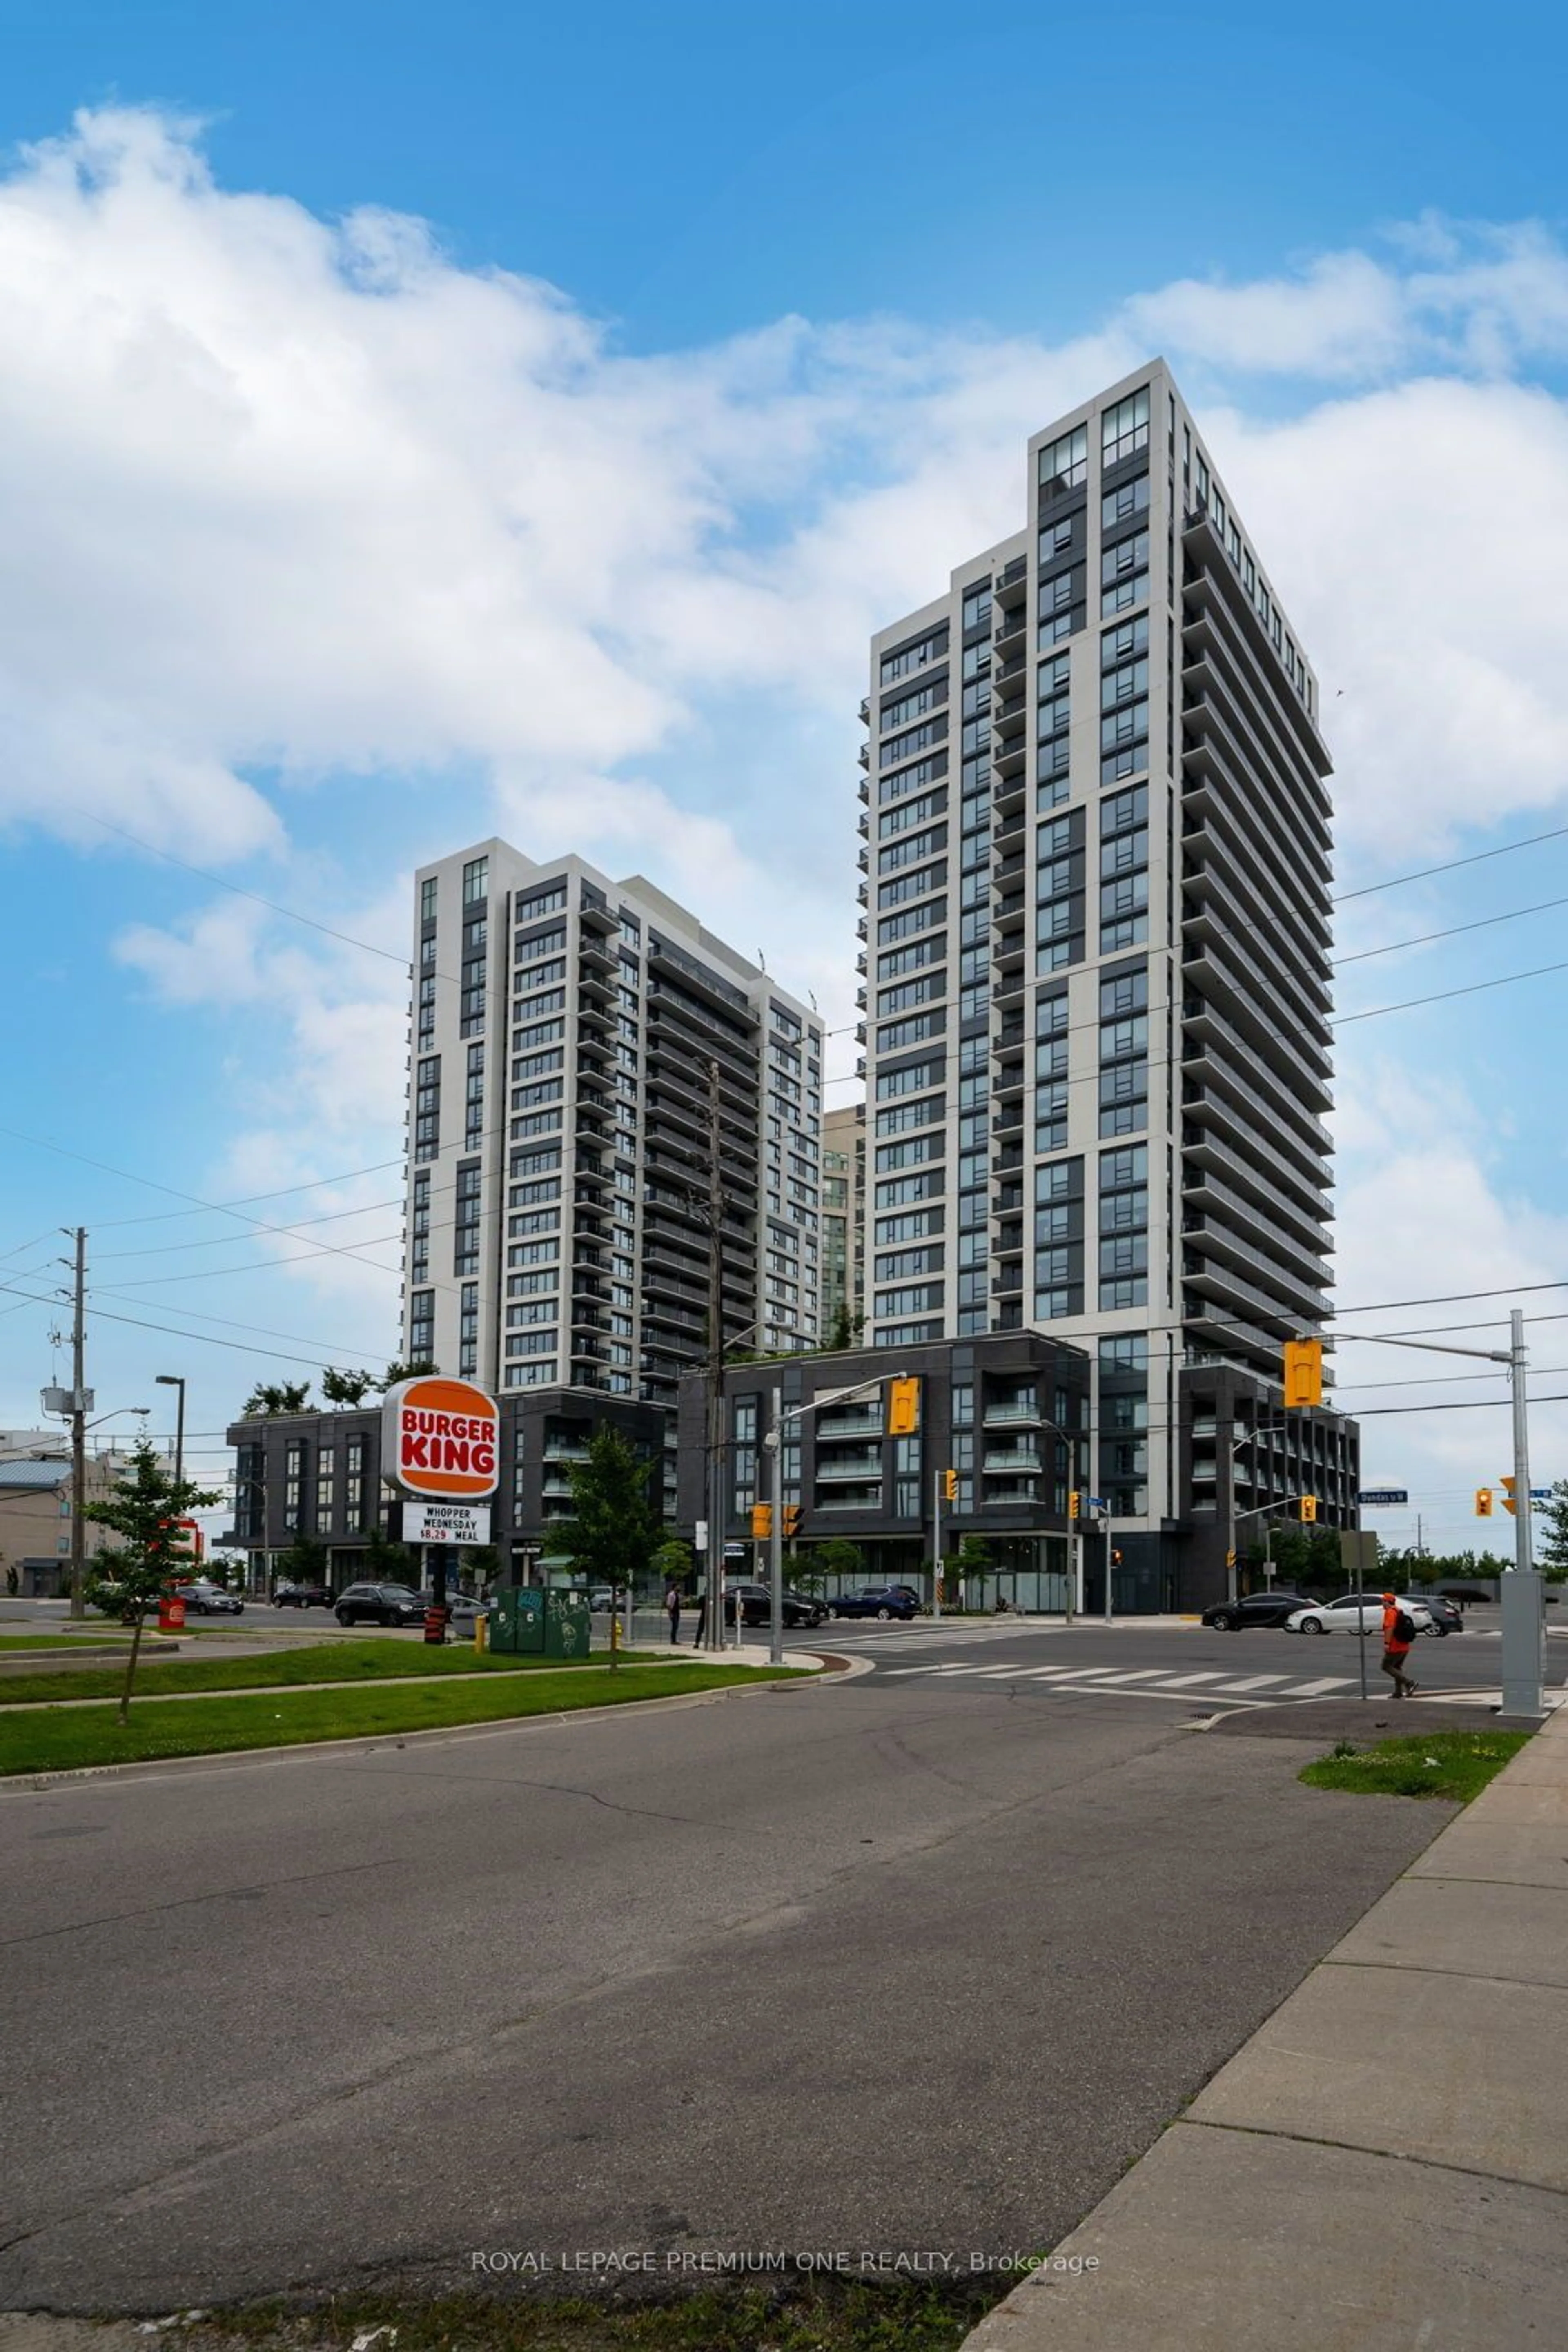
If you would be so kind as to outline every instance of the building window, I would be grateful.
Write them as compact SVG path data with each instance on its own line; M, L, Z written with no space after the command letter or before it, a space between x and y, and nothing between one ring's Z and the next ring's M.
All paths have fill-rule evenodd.
M1088 479L1088 428L1083 425L1039 449L1038 476L1042 503L1079 487Z
M360 1534L364 1528L364 1467L366 1441L363 1436L350 1436L345 1446L344 1533Z
M412 1361L423 1363L433 1360L435 1338L435 1290L423 1290L412 1292L409 1314L409 1355Z
M463 868L462 887L462 900L465 908L482 902L486 898L488 888L488 856L467 861Z
M421 924L435 922L437 916L437 878L433 876L425 878L421 884Z
M318 1456L316 1487L316 1529L319 1534L331 1530L333 1517L336 1458L334 1450L324 1446Z
M285 1455L284 1501L283 1522L286 1530L298 1531L301 1525L301 1499L303 1477L303 1444L296 1440L287 1446Z
M481 1169L478 1160L460 1163L456 1172L454 1225L454 1273L460 1276L477 1273L479 1267Z
M1101 413L1102 466L1110 467L1149 446L1149 391L1145 386Z

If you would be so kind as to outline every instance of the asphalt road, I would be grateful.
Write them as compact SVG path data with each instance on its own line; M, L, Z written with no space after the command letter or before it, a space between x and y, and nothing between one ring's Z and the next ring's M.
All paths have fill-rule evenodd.
M0 2308L167 2310L257 2294L397 2283L443 2291L472 2284L479 2250L575 2259L627 2247L679 2263L713 2252L942 2252L957 2263L1063 2234L1439 1828L1449 1809L1309 1792L1294 1776L1316 1743L1190 1732L1194 1697L1140 1702L1094 1688L1047 1700L1005 1680L895 1674L897 1628L868 1630L874 1673L609 1716L181 1767L0 1794L7 2163L0 2179ZM1153 1639L1195 1674L1208 1637L1007 1632L1037 1652ZM932 1640L959 1653L993 1636L933 1627Z

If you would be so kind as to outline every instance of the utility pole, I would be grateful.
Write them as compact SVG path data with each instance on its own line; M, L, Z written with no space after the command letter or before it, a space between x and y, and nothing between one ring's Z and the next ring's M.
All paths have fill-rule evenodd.
M724 1361L722 1233L724 1201L721 1159L720 1067L715 1058L708 1063L709 1181L707 1207L710 1244L710 1286L709 1307L710 1378L708 1417L708 1508L707 1608L703 1646L715 1653L724 1650L724 1484L722 1472L724 1425L723 1365Z
M85 1617L85 1546L86 1460L85 1433L88 1402L85 1381L85 1286L86 1231L79 1226L74 1233L74 1306L72 1344L72 1396L71 1430L72 1466L70 1618L79 1620Z
M940 1619L942 1612L942 1503L945 1472L940 1468L932 1471L932 1527L933 1618Z
M1542 1583L1533 1569L1526 1382L1527 1363L1522 1308L1511 1309L1509 1360L1512 1417L1515 1537L1515 1568L1500 1580L1501 1612L1501 1674L1503 1715L1539 1718L1542 1713L1545 1664L1545 1644Z

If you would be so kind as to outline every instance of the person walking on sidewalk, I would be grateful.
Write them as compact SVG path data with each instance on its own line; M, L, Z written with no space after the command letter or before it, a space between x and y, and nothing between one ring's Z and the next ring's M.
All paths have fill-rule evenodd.
M682 1597L679 1585L671 1579L665 1595L664 1605L668 1618L670 1644L679 1647Z
M1394 1698L1405 1698L1414 1694L1419 1686L1405 1672L1405 1663L1416 1632L1415 1622L1400 1605L1394 1592L1385 1592L1383 1596L1383 1634L1384 1642L1383 1670L1391 1676Z

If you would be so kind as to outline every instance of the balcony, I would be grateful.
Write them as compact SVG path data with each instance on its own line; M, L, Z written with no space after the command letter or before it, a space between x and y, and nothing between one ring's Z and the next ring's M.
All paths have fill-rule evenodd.
M993 636L993 645L997 654L1002 656L1024 646L1026 625L1026 601L1003 608Z
M982 1429L1003 1427L1041 1427L1044 1423L1044 1417L1039 1411L1037 1401L1031 1400L990 1404L984 1409L982 1418Z
M1028 563L1026 556L1017 556L994 580L992 593L994 608L1003 612L1020 610L1026 604Z
M982 1474L988 1475L1002 1474L1029 1474L1036 1476L1042 1475L1044 1467L1036 1447L1016 1447L987 1449L982 1460Z

